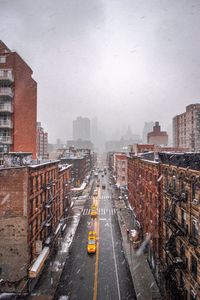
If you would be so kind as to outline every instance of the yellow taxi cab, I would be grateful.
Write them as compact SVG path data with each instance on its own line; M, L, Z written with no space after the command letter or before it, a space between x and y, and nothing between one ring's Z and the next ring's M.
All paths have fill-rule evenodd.
M96 205L92 205L91 210L91 214L90 212L91 217L94 217L94 219L97 215L97 209Z
M88 238L87 251L90 255L90 253L95 253L96 251L96 236L92 235L89 235Z
M94 231L89 231L88 235L88 239L93 238L93 237L96 238L96 231L92 230Z

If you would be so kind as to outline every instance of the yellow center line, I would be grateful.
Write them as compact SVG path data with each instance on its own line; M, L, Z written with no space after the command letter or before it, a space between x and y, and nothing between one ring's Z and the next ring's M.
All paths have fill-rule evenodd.
M96 227L97 237L97 246L96 253L95 270L94 280L93 295L93 300L96 300L97 299L97 295L98 279L98 272L99 256L99 217L97 214L97 218L95 223ZM99 188L98 195L97 206L97 210L98 212L99 205L99 201L98 201L100 198L100 190Z

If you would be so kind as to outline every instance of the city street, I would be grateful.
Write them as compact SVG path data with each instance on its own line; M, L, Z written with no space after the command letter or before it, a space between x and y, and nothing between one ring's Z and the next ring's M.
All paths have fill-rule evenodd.
M97 206L98 208L98 216L96 220L92 220L90 216L90 209L92 202L95 200L91 197L86 201L75 236L72 243L55 295L55 300L60 299L80 299L85 300L94 299L120 299L136 299L135 293L129 269L123 253L120 230L117 219L116 211L112 205L111 190L106 176L102 177L99 173L100 182L100 186L98 190ZM97 232L97 249L96 254L87 254L87 243L88 231L94 228ZM102 189L102 184L106 184L106 189Z

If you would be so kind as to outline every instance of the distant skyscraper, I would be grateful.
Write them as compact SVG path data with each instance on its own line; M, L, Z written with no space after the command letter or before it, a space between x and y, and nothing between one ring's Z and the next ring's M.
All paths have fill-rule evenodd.
M88 118L84 118L79 116L76 120L73 121L73 139L76 140L80 139L83 140L90 140L90 120Z
M187 106L186 108L186 112L183 113L174 117L173 120L173 145L176 147L184 147L189 148L189 151L200 151L200 103L196 103L198 104L192 104Z
M153 130L154 122L150 121L151 122L145 122L144 125L142 136L143 143L146 144L147 142L147 134Z
M98 140L98 133L99 135L98 128L98 121L97 117L96 117L92 119L91 124L91 138L94 144L95 142L95 145Z

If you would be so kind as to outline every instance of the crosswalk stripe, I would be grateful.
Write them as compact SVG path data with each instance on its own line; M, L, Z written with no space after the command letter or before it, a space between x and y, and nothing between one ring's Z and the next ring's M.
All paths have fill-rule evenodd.
M108 195L104 196L104 195L100 198L103 200L107 200L111 199L111 196L106 196Z
M98 215L104 215L108 214L109 216L112 215L116 214L116 209L114 208L99 208L98 211ZM85 215L90 215L91 213L91 209L89 208L85 208L81 210L81 214L87 216Z

